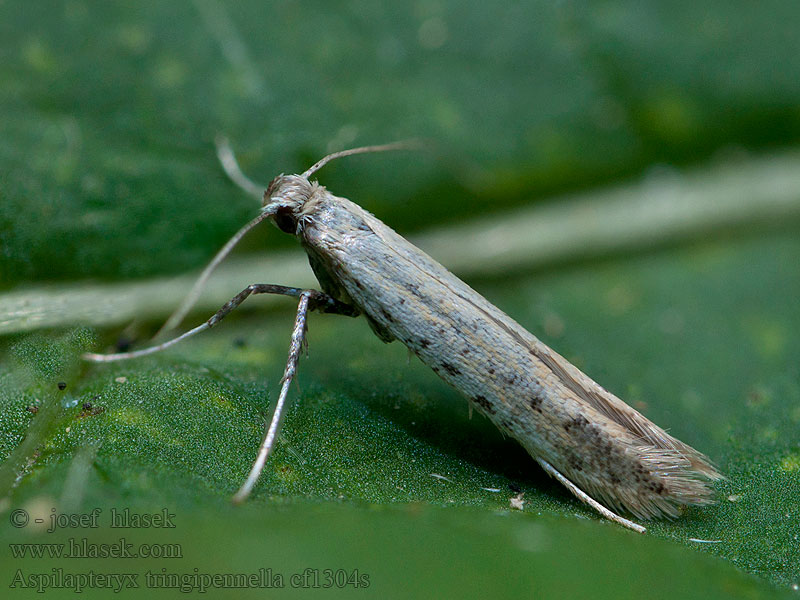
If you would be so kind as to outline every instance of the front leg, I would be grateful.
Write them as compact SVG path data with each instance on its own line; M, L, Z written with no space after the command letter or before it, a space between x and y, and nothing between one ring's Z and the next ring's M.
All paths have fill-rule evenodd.
M359 315L359 310L352 306L341 302L322 292L315 290L306 290L278 285L268 284L251 284L231 299L204 323L166 342L136 351L111 354L86 353L81 356L85 360L95 362L109 362L139 357L156 353L210 328L214 326L237 307L252 294L274 294L298 297L307 296L307 310L317 310L321 312L337 314L353 317Z

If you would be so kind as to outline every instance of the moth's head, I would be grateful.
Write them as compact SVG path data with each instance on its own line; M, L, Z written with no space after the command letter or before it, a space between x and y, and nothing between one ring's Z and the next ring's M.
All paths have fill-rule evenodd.
M312 194L313 188L311 183L304 177L300 175L280 175L271 181L263 196L262 205L262 213L266 214L278 228L285 232L295 235L298 233L298 226L307 202Z
M282 231L296 235L300 235L303 222L303 217L307 215L307 205L315 190L318 186L309 182L309 177L329 162L338 158L362 153L415 148L419 146L418 142L412 140L383 145L359 147L332 153L322 158L300 175L280 175L271 181L263 197L262 204L262 215L271 219Z

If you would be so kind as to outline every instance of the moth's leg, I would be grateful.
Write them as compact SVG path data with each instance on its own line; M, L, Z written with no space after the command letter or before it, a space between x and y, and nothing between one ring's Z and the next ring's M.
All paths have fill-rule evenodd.
M338 314L349 316L355 316L359 314L358 310L351 306L338 301L322 292L269 284L252 284L231 299L204 323L192 329L177 337L160 344L136 351L112 354L85 353L82 357L86 360L97 362L108 362L139 357L155 353L165 349L200 332L211 328L226 316L252 294L273 294L302 297L305 293L309 310L318 310L322 312Z
M267 458L271 452L280 427L288 391L295 372L304 342L306 330L306 317L315 294L320 294L313 290L301 291L286 367L281 381L282 387L271 419L262 442L256 459L247 478L233 498L234 503L241 503L247 498L258 479L262 471Z
M646 533L646 528L620 516L608 509L584 492L546 461L540 458L536 458L537 461L547 473L556 479L570 491L579 499L594 509L604 517L625 527L633 530L639 533Z

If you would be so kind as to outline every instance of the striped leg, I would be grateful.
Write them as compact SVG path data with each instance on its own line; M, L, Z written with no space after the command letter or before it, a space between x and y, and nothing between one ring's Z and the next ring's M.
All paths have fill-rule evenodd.
M252 294L274 294L301 297L306 293L307 297L308 310L318 310L322 312L338 314L349 316L358 316L358 311L354 307L338 301L322 292L269 284L252 284L231 299L204 323L166 342L136 351L111 354L86 353L81 357L85 360L95 362L109 362L139 357L156 353L210 328L214 326Z

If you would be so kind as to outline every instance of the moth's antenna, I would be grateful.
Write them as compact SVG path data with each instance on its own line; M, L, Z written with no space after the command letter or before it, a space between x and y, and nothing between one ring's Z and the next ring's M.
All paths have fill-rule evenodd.
M203 288L214 270L227 256L244 235L266 218L265 214L261 213L238 231L223 247L214 257L202 272L181 304L170 316L153 338L157 338L164 333L177 327L199 298ZM217 156L227 176L239 187L249 194L261 200L266 188L250 180L243 172L237 162L233 150L227 137L219 133L215 138Z
M261 213L238 231L229 240L206 267L195 282L192 288L178 308L170 316L154 337L156 338L162 334L176 327L180 323L196 302L200 295L202 290L213 271L226 257L240 240L253 228L269 216L265 213Z
M234 183L248 194L260 200L263 198L265 187L254 182L245 175L241 169L236 159L228 138L220 134L215 137L215 143L217 151L217 156L226 174Z
M359 147L336 152L328 155L321 159L304 172L301 176L306 179L329 162L339 158L356 154L378 152L398 150L412 150L419 149L423 146L420 140L406 140L388 144Z

